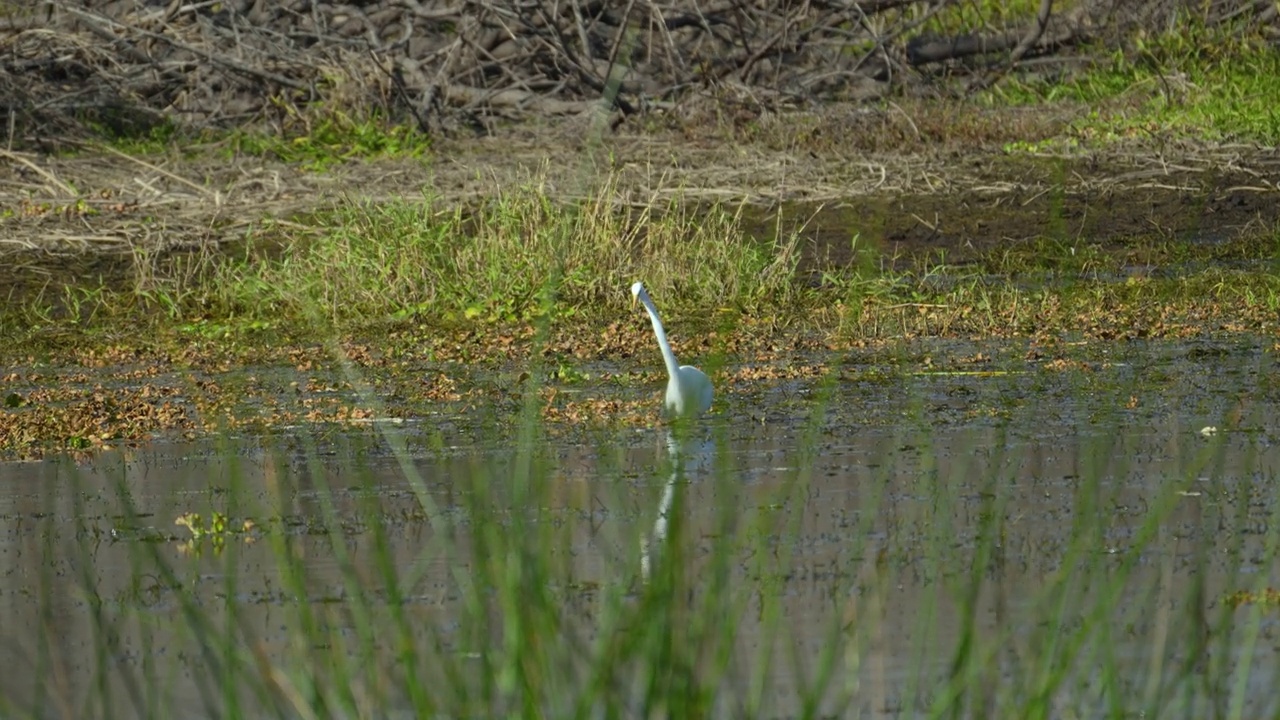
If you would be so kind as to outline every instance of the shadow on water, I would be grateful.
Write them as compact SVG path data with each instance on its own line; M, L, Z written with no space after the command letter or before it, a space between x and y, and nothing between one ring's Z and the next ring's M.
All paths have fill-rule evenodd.
M617 431L587 440L458 437L434 449L413 444L425 427L152 447L103 454L81 465L65 460L0 465L0 668L0 707L6 715L297 715L301 706L339 715L427 708L453 716L513 711L539 684L582 691L538 700L539 712L560 717L595 692L588 706L643 716L681 671L704 682L706 714L729 717L974 715L1001 716L1276 714L1280 624L1275 605L1237 601L1280 585L1275 559L1280 456L1269 420L1277 415L1275 392L1259 392L1245 410L1230 392L1178 396L1150 415L1124 414L1126 391L1078 387L1067 397L1035 376L999 378L915 376L876 391L895 419L870 425L856 389L832 380L805 413L761 424L732 402L680 444L659 429ZM944 413L955 389L987 383L1024 400L1005 417ZM173 522L190 511L202 514L201 538ZM544 626L527 624L544 599L553 613Z

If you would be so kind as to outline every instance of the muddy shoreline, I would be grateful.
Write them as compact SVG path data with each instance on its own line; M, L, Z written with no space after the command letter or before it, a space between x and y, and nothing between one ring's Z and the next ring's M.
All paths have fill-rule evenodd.
M317 171L263 157L230 156L219 146L174 148L167 156L134 158L92 149L76 156L24 156L0 168L1 256L0 286L11 299L99 278L124 280L140 251L152 258L231 247L265 225L296 220L343 203L417 198L446 207L467 207L515 187L535 187L552 199L570 203L606 191L617 206L662 207L670 203L744 205L757 239L802 227L810 257L839 260L853 233L904 254L942 250L957 257L1039 238L1129 244L1153 239L1211 242L1233 234L1268 231L1280 218L1280 155L1273 147L1184 144L1160 149L1144 141L1055 155L1010 151L992 143L965 149L957 139L934 148L875 153L832 145L778 149L765 142L740 143L731 137L688 139L667 133L612 136L593 144L573 135L572 123L508 136L440 144L427 158L351 161ZM807 123L836 122L827 113Z
M589 141L566 124L491 138L438 144L427 158L346 162L318 171L259 157L223 155L221 146L175 148L166 156L126 157L104 150L72 156L25 156L0 168L0 229L5 237L0 287L12 303L37 295L63 302L98 288L134 288L145 259L227 252L248 234L276 224L295 229L313 213L344 203L423 198L448 208L480 203L512 187L533 186L555 201L572 202L606 190L614 206L745 205L743 230L758 240L796 231L801 241L798 282L821 282L822 269L848 265L853 236L875 248L878 270L900 271L923 257L954 267L1022 253L1043 270L1041 251L1113 253L1125 260L1113 286L1185 269L1168 261L1190 247L1198 264L1265 263L1280 213L1276 150L1245 145L1134 141L1052 155L1018 151L996 121L986 141L969 147L958 137L925 149L902 145L877 153L829 139L803 144L654 132ZM264 432L298 423L350 428L378 417L332 370L340 355L379 382L405 417L454 407L462 418L482 407L516 414L527 392L539 392L550 426L569 427L600 421L647 424L655 421L652 398L616 390L654 382L648 327L620 304L607 327L592 323L557 326L539 345L529 324L446 328L418 316L333 337L338 351L290 332L204 326L198 316L139 334L139 317L94 328L63 320L38 330L9 327L0 453L27 457L226 431ZM849 296L830 306L804 309L804 317L743 316L726 330L684 319L676 345L681 357L724 363L747 395L790 382L805 393L843 361L859 366L838 376L859 383L940 367L990 372L993 354L1035 372L1088 372L1116 341L1247 343L1273 354L1276 318L1264 303L1249 305L1196 296L1143 295L1139 284L1114 298L1061 300L1049 286L1030 296L1045 308L982 307L980 298L955 297L949 305ZM993 343L962 355L903 349L913 343L958 338ZM998 272L974 289L995 294L1014 277ZM260 381L290 367L304 373L296 384ZM1086 264L1067 262L1068 277L1095 280ZM467 367L478 362L497 374L472 382ZM837 121L823 114L803 118L809 127ZM1094 359L1079 358L1069 345L1077 341ZM543 375L530 387L526 372L535 365ZM803 357L835 352L819 363ZM982 313L1008 313L976 322Z

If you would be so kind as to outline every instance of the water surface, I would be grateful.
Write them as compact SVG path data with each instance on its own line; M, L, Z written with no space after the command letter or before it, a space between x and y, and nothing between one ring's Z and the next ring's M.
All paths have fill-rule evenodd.
M441 666L420 668L423 685L449 697L443 666L461 667L502 645L500 612L487 638L464 623L467 583L489 567L482 532L531 532L558 572L548 583L567 618L551 642L582 648L584 664L601 639L602 617L612 596L643 596L642 556L649 548L654 563L677 561L690 598L708 591L722 555L735 616L715 619L731 628L731 651L713 704L719 716L795 717L815 693L823 714L844 717L919 717L944 706L952 695L971 716L1029 708L1060 716L1149 711L1165 716L1198 717L1239 704L1246 717L1276 714L1278 615L1273 606L1228 604L1230 594L1280 586L1275 557L1278 470L1270 359L1260 344L1130 346L1086 372L921 373L878 382L832 377L809 384L783 383L718 400L717 411L684 441L677 474L665 429L628 428L523 436L509 425L444 433L427 419L364 429L300 428L271 437L224 437L190 445L165 442L92 456L0 465L0 654L2 707L43 716L180 712L199 716L239 710L251 715L283 712L250 691L229 691L204 647L236 647L247 666L292 668L331 662L334 653L394 668L403 637L366 637L357 608L402 609L409 643L434 649ZM259 530L191 541L175 517L218 510L235 525L250 517ZM659 557L654 532L668 514L682 551ZM315 608L314 643L299 643L298 608ZM824 650L837 649L822 693L815 691ZM399 580L392 586L379 563L389 558Z

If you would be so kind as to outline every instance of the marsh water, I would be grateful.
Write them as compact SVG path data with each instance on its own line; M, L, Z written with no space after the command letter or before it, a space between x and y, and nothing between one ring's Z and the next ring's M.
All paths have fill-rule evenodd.
M229 698L202 648L223 642L244 648L244 662L292 668L333 652L395 666L398 640L363 637L355 604L398 604L413 638L459 666L493 649L463 626L466 577L484 565L480 513L500 527L540 533L559 571L553 592L566 609L562 640L592 647L607 597L643 595L642 564L663 521L678 522L683 576L691 595L713 582L715 557L723 553L731 602L732 647L713 701L716 715L926 717L963 691L971 717L995 708L1036 707L1050 717L1148 710L1162 717L1271 716L1278 712L1280 624L1275 604L1231 602L1232 595L1280 586L1275 556L1280 465L1274 372L1264 341L1133 347L1086 372L917 373L878 382L782 382L757 395L721 395L714 413L673 445L661 427L524 434L515 426L442 432L439 419L413 419L355 429L297 428L269 436L227 436L193 444L165 442L90 456L0 465L0 696L10 711L46 716L137 714L219 715L231 704L253 715L257 698ZM234 526L252 518L257 529L193 539L176 517L217 510ZM317 607L320 640L303 647L291 625L299 607ZM393 601L377 568L384 554L398 570L401 589ZM220 618L207 628L191 621L193 611ZM425 668L423 682L440 689L435 671Z

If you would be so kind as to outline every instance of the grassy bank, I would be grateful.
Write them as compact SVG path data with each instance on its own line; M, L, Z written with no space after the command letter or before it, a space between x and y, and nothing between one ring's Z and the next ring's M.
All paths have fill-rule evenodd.
M169 121L138 137L109 137L109 146L77 144L71 151L138 174L62 178L33 161L23 166L39 179L0 211L1 229L35 249L59 236L80 249L115 237L132 251L64 271L46 259L21 257L0 323L11 358L89 342L141 344L136 328L156 343L253 337L308 342L337 335L377 340L389 333L482 335L528 328L539 318L551 318L553 329L576 337L618 321L628 283L643 278L669 318L704 338L714 331L758 338L761 327L786 330L831 345L887 336L1025 334L1115 327L1114 333L1175 336L1219 328L1267 331L1276 307L1276 229L1240 210L1226 238L1205 196L1243 194L1266 201L1270 188L1247 164L1251 145L1274 146L1280 133L1269 99L1280 93L1280 54L1246 18L1214 26L1208 6L1163 32L1138 32L1114 53L1082 48L1079 60L1043 72L1032 62L970 97L887 97L865 111L767 113L746 121L661 119L627 154L620 138L576 136L555 166L523 184L497 180L503 153L483 144L449 147L378 114L320 104L276 137L251 128L195 134ZM1185 197L1151 201L1150 217L1086 203L1075 212L1124 214L1125 238L1095 238L1060 203L1044 206L1042 221L1009 227L992 188L1012 187L1008 202L1032 203L1016 193L1019 184L1058 199L1069 192L1109 200L1112 175L1144 177L1173 165L1188 171L1156 184L1186 187ZM273 213L237 190L247 178L280 173L264 162L281 162L306 177L332 176L344 188L343 167L373 167L352 177L350 194ZM430 186L447 187L446 160L460 149L496 175L478 201L376 186L377 164L399 158ZM888 217L850 216L815 242L808 205L790 204L785 197L835 206L875 196L888 214L913 215L939 235L935 246L899 245ZM927 31L947 35L975 26L1020 26L1034 17L1040 3L950 3L936 9L912 8ZM960 246L986 235L1002 240L959 254L943 232L991 210L990 223L954 238ZM1191 232L1161 224L1175 205L1206 206ZM766 216L724 196L776 202ZM694 155L703 138L740 151ZM1069 191L1061 181L1066 172L1095 174ZM927 164L919 158L926 155L959 153L959 162ZM614 171L599 171L590 154L606 150ZM300 184L287 195L319 194L320 184ZM910 201L929 194L942 198L941 209ZM242 217L229 198L252 208ZM232 169L214 182L216 165ZM1198 154L1197 147L1237 149ZM400 197L377 204L363 197ZM128 187L153 188L133 197Z
M426 197L383 202L349 201L297 218L263 220L234 251L131 255L122 276L27 297L4 307L2 355L9 365L0 420L0 454L26 456L139 442L158 435L193 437L230 430L257 433L302 423L354 425L378 416L334 370L345 362L368 374L390 404L380 412L403 418L446 411L475 420L490 411L508 414L515 399L539 395L543 420L566 429L652 423L654 407L636 393L660 375L649 323L629 305L629 283L642 278L658 302L680 359L709 369L743 398L782 382L811 386L835 367L873 382L910 372L1010 368L1043 372L1095 367L1134 340L1269 336L1280 309L1276 235L1266 228L1230 236L1082 239L1051 218L1039 237L978 247L906 250L884 238L891 217L867 215L821 220L849 228L849 235L820 246L806 232L819 222L811 212L792 219L733 206L679 202L633 206L616 203L617 188L607 184L586 201L565 204L534 183L465 210ZM934 352L919 343L939 340L983 343L968 350ZM546 386L529 387L532 373L542 373Z
M377 203L349 200L299 218L262 220L234 250L177 252L158 257L138 250L127 261L122 278L45 291L9 304L4 310L10 351L24 353L96 336L106 342L143 343L144 335L119 336L125 323L154 341L254 337L310 342L340 335L376 339L389 333L502 334L549 319L553 331L576 336L628 319L626 287L637 278L646 281L669 320L683 326L685 339L718 331L752 337L765 326L835 345L876 337L1054 335L1178 336L1227 329L1266 331L1280 306L1280 291L1275 274L1279 245L1274 231L1264 228L1211 242L1156 237L1108 243L1070 236L1064 221L1045 220L1042 236L958 255L958 249L905 249L875 236L877 218L855 219L866 234L850 227L847 242L807 240L805 219L744 213L744 207L686 202L618 206L616 186L605 184L580 203L559 202L537 184L507 191L465 211L426 197Z
M1090 111L1070 122L1061 140L1098 148L1131 138L1171 141L1184 137L1200 141L1256 143L1270 147L1280 141L1280 124L1271 111L1270 99L1280 93L1280 52L1262 36L1235 33L1224 28L1209 30L1192 24L1180 32L1154 36L1140 35L1131 50L1116 52L1092 65L1087 71L1065 76L1039 75L1005 83L987 92L983 99L992 106L1040 106L1046 103L1083 103Z

